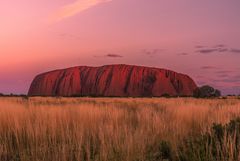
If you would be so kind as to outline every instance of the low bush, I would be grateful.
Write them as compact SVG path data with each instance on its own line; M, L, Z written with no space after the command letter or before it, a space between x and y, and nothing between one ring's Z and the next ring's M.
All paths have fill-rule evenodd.
M213 124L211 131L205 134L198 137L192 137L184 140L184 144L179 147L179 160L182 161L239 161L240 157L240 118L236 118L238 119L231 120L228 124L224 125L220 124Z
M199 87L198 88L194 90L193 95L194 97L199 98L207 98L220 97L221 95L221 91L217 89L215 89L212 87L208 85L203 85L205 86Z

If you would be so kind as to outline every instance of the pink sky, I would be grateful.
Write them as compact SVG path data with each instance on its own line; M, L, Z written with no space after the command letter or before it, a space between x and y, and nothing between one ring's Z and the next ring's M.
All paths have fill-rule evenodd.
M203 0L199 1L189 0L50 0L6 0L0 2L0 93L27 93L30 83L35 75L45 71L68 67L85 65L94 66L109 64L130 64L150 66L165 68L190 75L199 85L205 84L209 84L222 90L224 94L240 94L240 21L239 17L240 13L240 0L221 0L215 1Z

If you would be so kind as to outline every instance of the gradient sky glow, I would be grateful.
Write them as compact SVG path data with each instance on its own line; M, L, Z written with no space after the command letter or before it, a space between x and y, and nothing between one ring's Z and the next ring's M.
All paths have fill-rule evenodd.
M34 76L39 73L60 68L85 65L92 66L96 66L108 64L131 64L157 67L170 69L181 73L185 73L189 75L196 81L198 85L209 84L222 90L223 94L240 94L240 0L234 0L124 0L30 0L0 0L0 93L26 93Z

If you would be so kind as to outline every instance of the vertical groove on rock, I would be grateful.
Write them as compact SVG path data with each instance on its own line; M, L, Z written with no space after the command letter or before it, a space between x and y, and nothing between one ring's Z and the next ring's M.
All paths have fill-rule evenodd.
M84 76L84 71L87 69L84 67L80 68L82 67L80 67L78 68L80 73L79 75L80 79L79 77L80 81L81 82L79 82L81 87L80 90L80 91L79 95L82 96L83 96L83 86L84 86L83 82Z
M57 82L55 82L54 90L53 91L54 95L59 95L60 87L59 89L62 80L63 80L65 76L66 70L64 70L61 72L61 76L57 79Z
M73 79L74 72L72 72L70 76L69 83L69 87L67 92L70 97L72 94L70 94L74 92L73 87L73 82L74 84Z
M126 83L124 89L124 93L127 95L129 95L128 90L131 78L134 68L134 67L133 65L128 73L128 75L126 79Z
M82 75L82 91L81 89L82 96L89 95L90 93L89 87L90 88L92 88L87 86L87 82L91 68L85 68L82 73L83 77Z
M109 87L112 79L113 75L114 66L112 66L109 73L108 74L107 79L105 85L105 89L104 87L103 94L105 95L107 90L108 90Z
M98 69L96 73L96 79L94 87L95 91L94 92L99 95L103 95L103 93L100 93L99 85L101 77L105 71L105 68L100 68L102 69Z

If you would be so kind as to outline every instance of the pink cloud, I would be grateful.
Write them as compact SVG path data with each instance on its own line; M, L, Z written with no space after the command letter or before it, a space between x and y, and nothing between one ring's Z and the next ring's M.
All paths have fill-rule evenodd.
M58 22L70 17L74 16L79 13L86 10L99 4L109 2L113 0L76 0L76 1L70 4L66 5L62 7L58 10L52 15L50 17L50 22Z

